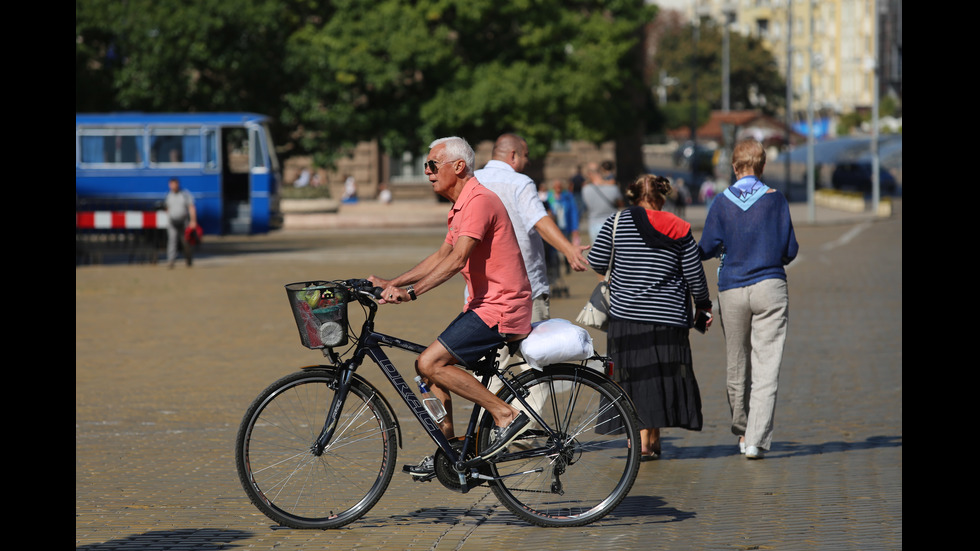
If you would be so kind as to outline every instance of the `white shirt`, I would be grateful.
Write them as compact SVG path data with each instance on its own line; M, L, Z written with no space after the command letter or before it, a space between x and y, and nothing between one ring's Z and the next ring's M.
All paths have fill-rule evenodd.
M194 201L193 197L187 190L182 188L175 193L170 190L165 199L166 210L169 219L179 222L185 221L189 219L189 213L190 207L194 205Z
M530 177L517 172L504 161L490 160L484 168L476 171L474 175L482 185L495 193L504 205L512 222L522 254L532 290L532 298L536 298L549 292L543 240L534 227L547 213L539 197L535 183Z

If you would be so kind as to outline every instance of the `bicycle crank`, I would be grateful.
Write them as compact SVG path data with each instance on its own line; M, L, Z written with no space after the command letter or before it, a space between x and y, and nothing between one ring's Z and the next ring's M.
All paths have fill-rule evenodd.
M454 468L455 460L448 457L442 449L438 449L434 455L434 465L436 478L448 489L456 492L465 493L469 490L484 483L483 481L468 474L461 474ZM450 442L452 447L458 455L463 447L463 440L460 436ZM472 445L464 455L464 459L469 459L475 456L475 450Z

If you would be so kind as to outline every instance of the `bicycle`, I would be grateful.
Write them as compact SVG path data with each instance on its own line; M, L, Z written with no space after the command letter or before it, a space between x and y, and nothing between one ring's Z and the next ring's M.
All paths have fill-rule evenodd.
M370 510L385 492L394 474L398 448L402 445L401 427L391 403L356 370L367 357L377 364L437 447L434 472L422 480L436 479L451 490L464 493L485 483L508 510L529 523L545 527L582 526L603 518L625 498L635 481L640 461L639 430L634 406L621 387L607 376L613 367L609 359L594 353L590 360L601 362L604 371L595 371L587 362L558 364L517 374L496 365L494 349L473 369L487 386L494 377L503 383L497 395L532 416L532 428L491 459L479 454L489 447L493 419L475 404L464 436L448 440L383 350L384 346L419 354L427 347L375 331L374 324L381 289L362 279L292 283L286 288L304 347L321 350L330 364L305 367L272 383L253 401L243 419L236 440L236 463L240 480L253 505L278 524L298 529L332 529L352 523ZM366 315L359 334L355 335L346 310L349 303L360 303ZM537 384L549 390L547 402L539 410L530 406L526 397ZM347 346L347 360L336 349Z

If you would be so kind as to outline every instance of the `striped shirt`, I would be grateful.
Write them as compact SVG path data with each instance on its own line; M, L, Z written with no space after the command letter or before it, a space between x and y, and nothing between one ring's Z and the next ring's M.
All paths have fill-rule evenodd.
M692 296L697 307L711 308L708 286L701 262L697 243L694 239L689 224L671 213L645 210L641 207L632 207L622 211L616 230L612 275L610 281L610 316L614 318L690 328L693 323ZM598 273L604 275L607 269L612 246L614 216L610 216L604 223L590 250L588 261Z

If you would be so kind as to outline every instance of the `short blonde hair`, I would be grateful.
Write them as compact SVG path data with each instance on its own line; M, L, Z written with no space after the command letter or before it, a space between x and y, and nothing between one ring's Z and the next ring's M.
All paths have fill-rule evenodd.
M754 139L744 139L737 142L733 150L732 157L732 162L733 168L736 174L743 174L749 172L757 176L761 176L765 167L766 161L766 153L761 143Z

